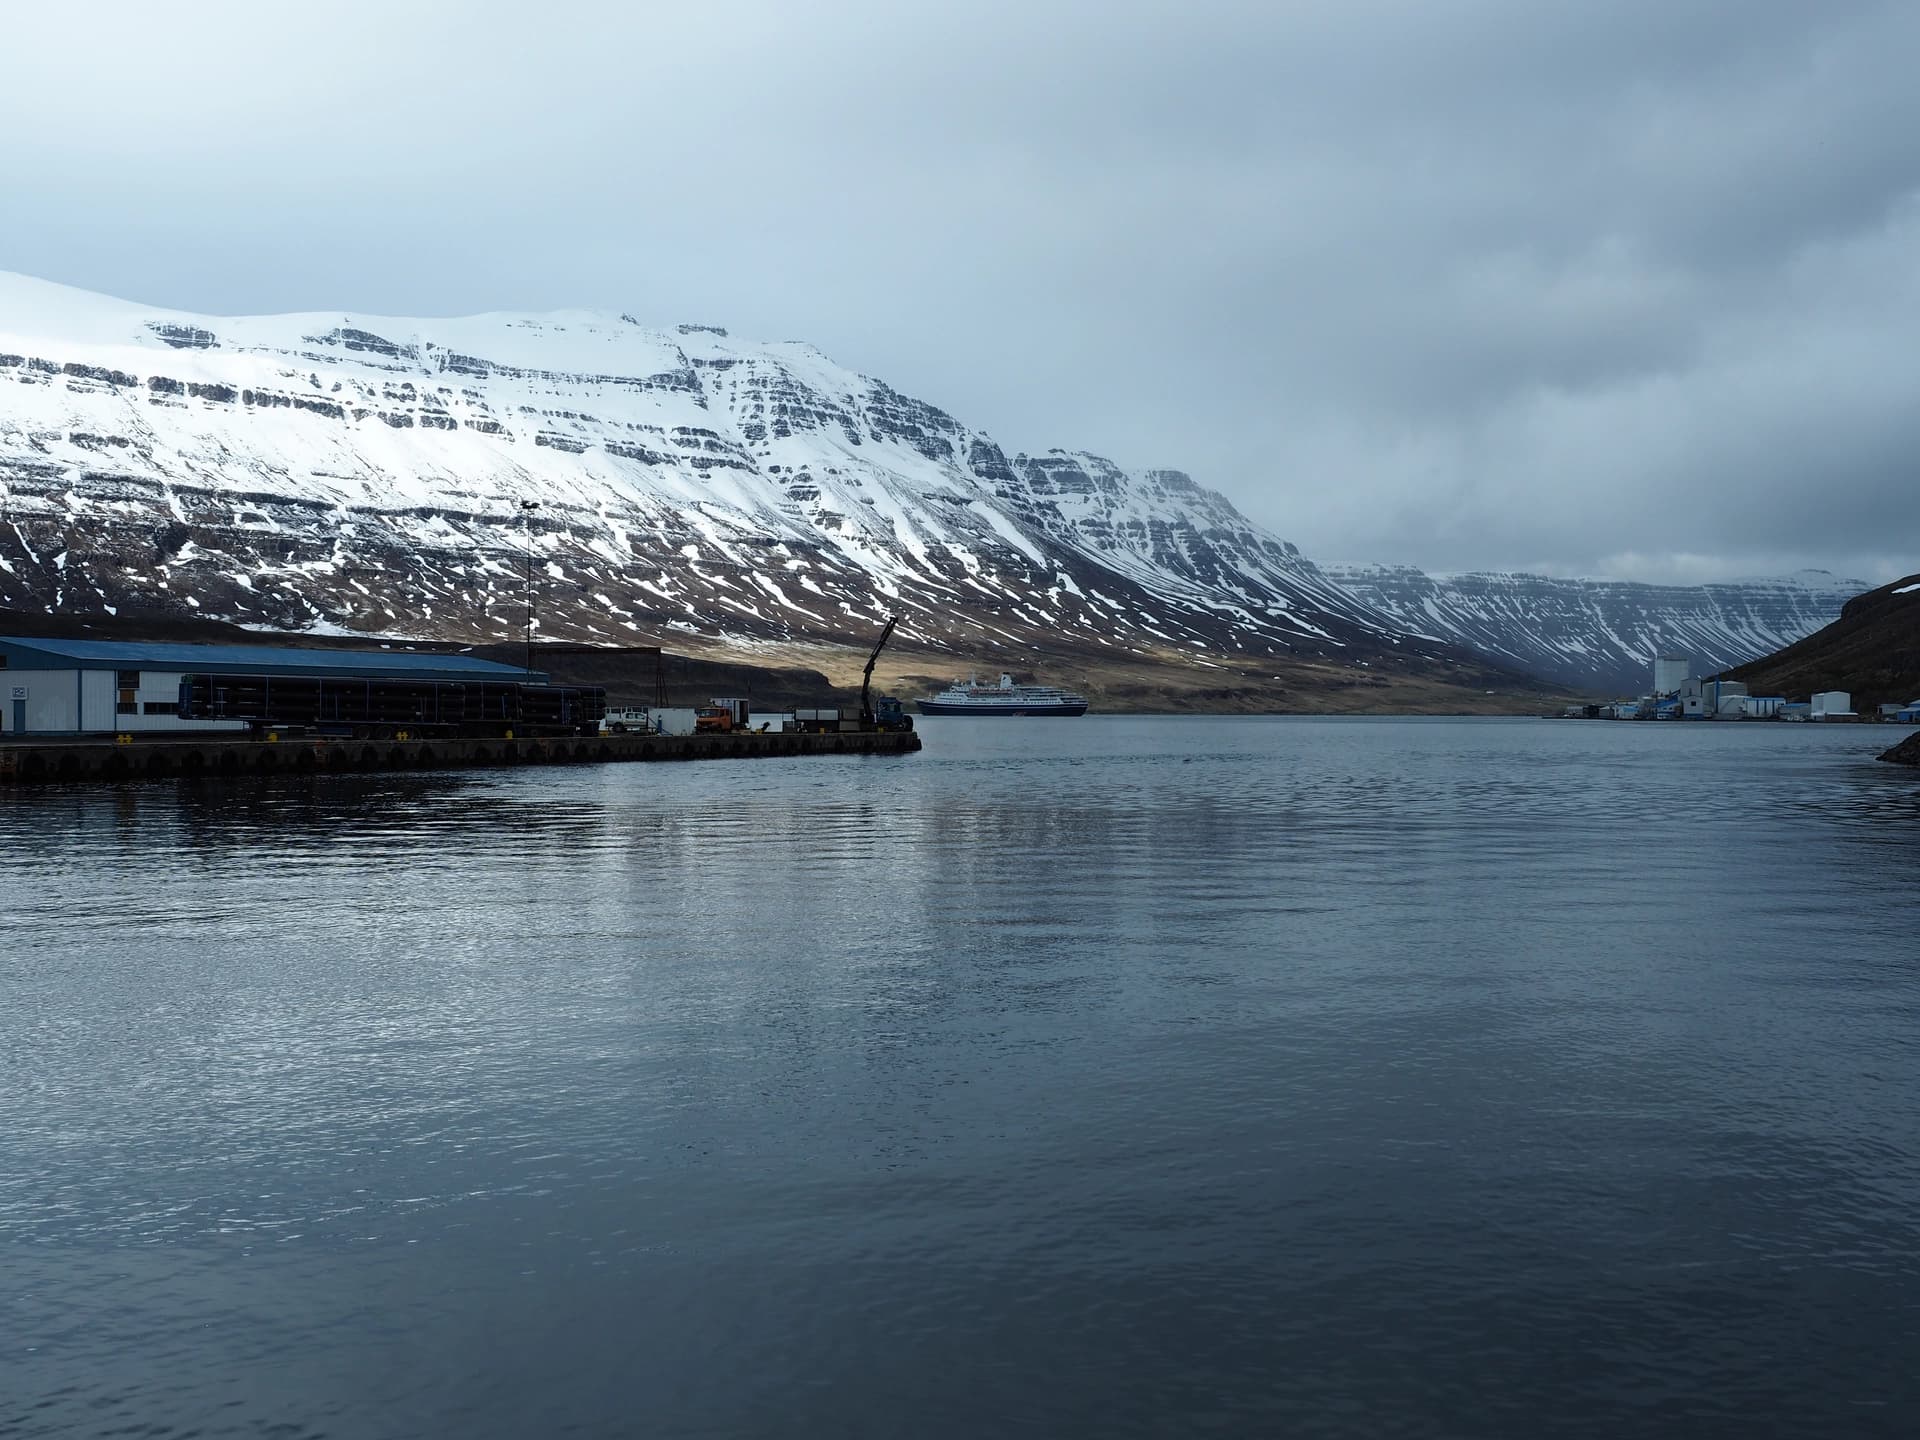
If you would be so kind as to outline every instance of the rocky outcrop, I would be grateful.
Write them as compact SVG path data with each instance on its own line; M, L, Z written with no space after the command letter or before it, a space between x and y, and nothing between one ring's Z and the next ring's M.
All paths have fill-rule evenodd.
M1920 767L1920 732L1915 732L1901 742L1882 753L1877 758L1883 761L1911 766Z

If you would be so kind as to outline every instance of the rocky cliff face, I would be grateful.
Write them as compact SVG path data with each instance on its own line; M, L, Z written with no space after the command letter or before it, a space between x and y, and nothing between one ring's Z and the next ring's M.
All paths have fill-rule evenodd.
M1089 454L1013 455L941 411L837 366L806 344L742 342L711 326L652 331L626 316L589 313L416 320L324 315L221 319L158 311L11 275L0 282L0 607L193 612L279 628L504 640L520 633L530 564L543 637L619 642L680 630L753 645L863 637L896 611L910 640L972 660L1081 645L1190 662L1304 658L1347 665L1457 668L1462 656L1449 643L1411 640L1225 501L1174 471L1132 474Z
M1500 662L1583 692L1626 695L1644 692L1651 683L1651 660L1657 653L1691 656L1697 674L1710 674L1773 652L1828 624L1866 584L1814 570L1778 580L1687 587L1503 573L1481 573L1442 577L1405 567L1329 566L1327 578L1409 630L1461 644Z

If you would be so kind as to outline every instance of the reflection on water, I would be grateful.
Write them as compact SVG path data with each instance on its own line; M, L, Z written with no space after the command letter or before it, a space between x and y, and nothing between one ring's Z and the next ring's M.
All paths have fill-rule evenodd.
M1869 758L1886 740L1876 727L1089 719L1078 723L930 721L922 756L0 791L0 1257L0 1435L92 1434L145 1425L220 1434L1180 1434L1907 1433L1920 1390L1919 1070L1920 783Z

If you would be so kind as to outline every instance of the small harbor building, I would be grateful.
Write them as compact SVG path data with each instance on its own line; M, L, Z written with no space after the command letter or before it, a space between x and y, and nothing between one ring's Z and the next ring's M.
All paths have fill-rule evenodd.
M1851 692L1829 691L1814 694L1811 698L1811 718L1815 720L1846 719L1856 718L1852 709Z
M179 713L181 680L188 675L262 675L292 678L545 683L545 675L463 654L402 649L356 650L0 636L0 737L59 736L246 728L243 721L184 720Z

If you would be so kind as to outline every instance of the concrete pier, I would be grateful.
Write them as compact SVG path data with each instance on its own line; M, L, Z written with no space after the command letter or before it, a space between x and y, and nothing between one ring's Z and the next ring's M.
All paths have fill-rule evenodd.
M180 776L334 772L845 755L901 755L921 750L921 738L913 732L769 733L744 732L687 736L608 735L595 737L536 737L507 739L482 737L376 740L291 736L275 739L219 734L117 741L109 737L57 737L0 744L0 783L112 782Z

